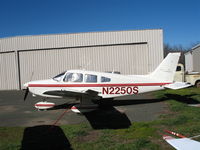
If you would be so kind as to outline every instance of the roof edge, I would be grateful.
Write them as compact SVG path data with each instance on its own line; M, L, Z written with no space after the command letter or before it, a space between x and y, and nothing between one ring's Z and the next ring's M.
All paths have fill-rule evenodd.
M159 30L163 31L163 29L161 28L157 29L159 28L155 29L143 29L129 30L120 30L106 31L98 31L84 32L67 33L55 33L45 34L31 35L20 35L14 36L4 37L0 38L0 40L5 39L13 38L24 37L30 37L35 36L33 37L38 36L46 36L53 35L51 36L56 35L71 35L75 34L73 35L78 34L79 34L83 33L81 34L94 33L103 33L108 32L106 33L111 32L121 32L136 31L140 31L155 30Z

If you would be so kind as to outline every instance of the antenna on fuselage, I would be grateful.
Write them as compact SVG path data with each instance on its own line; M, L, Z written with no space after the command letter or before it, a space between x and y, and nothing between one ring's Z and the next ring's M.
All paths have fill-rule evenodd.
M32 71L31 76L29 81L32 81L33 75L34 75L34 71Z

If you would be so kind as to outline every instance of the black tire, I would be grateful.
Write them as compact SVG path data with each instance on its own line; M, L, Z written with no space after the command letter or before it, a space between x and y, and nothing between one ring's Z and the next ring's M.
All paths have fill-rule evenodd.
M195 86L197 87L195 88L200 88L200 81L196 81Z

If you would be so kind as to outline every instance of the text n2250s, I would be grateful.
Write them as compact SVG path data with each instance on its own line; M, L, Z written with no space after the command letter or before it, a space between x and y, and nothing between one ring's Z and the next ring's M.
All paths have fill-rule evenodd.
M102 94L112 94L110 95L115 94L121 94L124 95L122 94L126 95L129 94L127 95L138 94L139 90L138 92L138 87L136 86L132 87L128 86L129 87L103 87L102 90Z

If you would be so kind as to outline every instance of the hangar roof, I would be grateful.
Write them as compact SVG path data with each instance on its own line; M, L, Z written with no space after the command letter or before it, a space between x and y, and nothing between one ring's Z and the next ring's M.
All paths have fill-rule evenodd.
M58 48L56 49L76 47L89 46L111 45L120 44L133 44L142 43L147 42L145 43L151 44L153 40L159 36L162 41L162 29L151 29L149 30L137 30L119 31L97 32L80 33L62 34L56 34L40 35L24 36L20 36L5 38L1 38L0 41L0 52L18 51L33 50L47 49L51 49Z
M199 47L200 47L200 44L198 44L191 49L194 50Z

